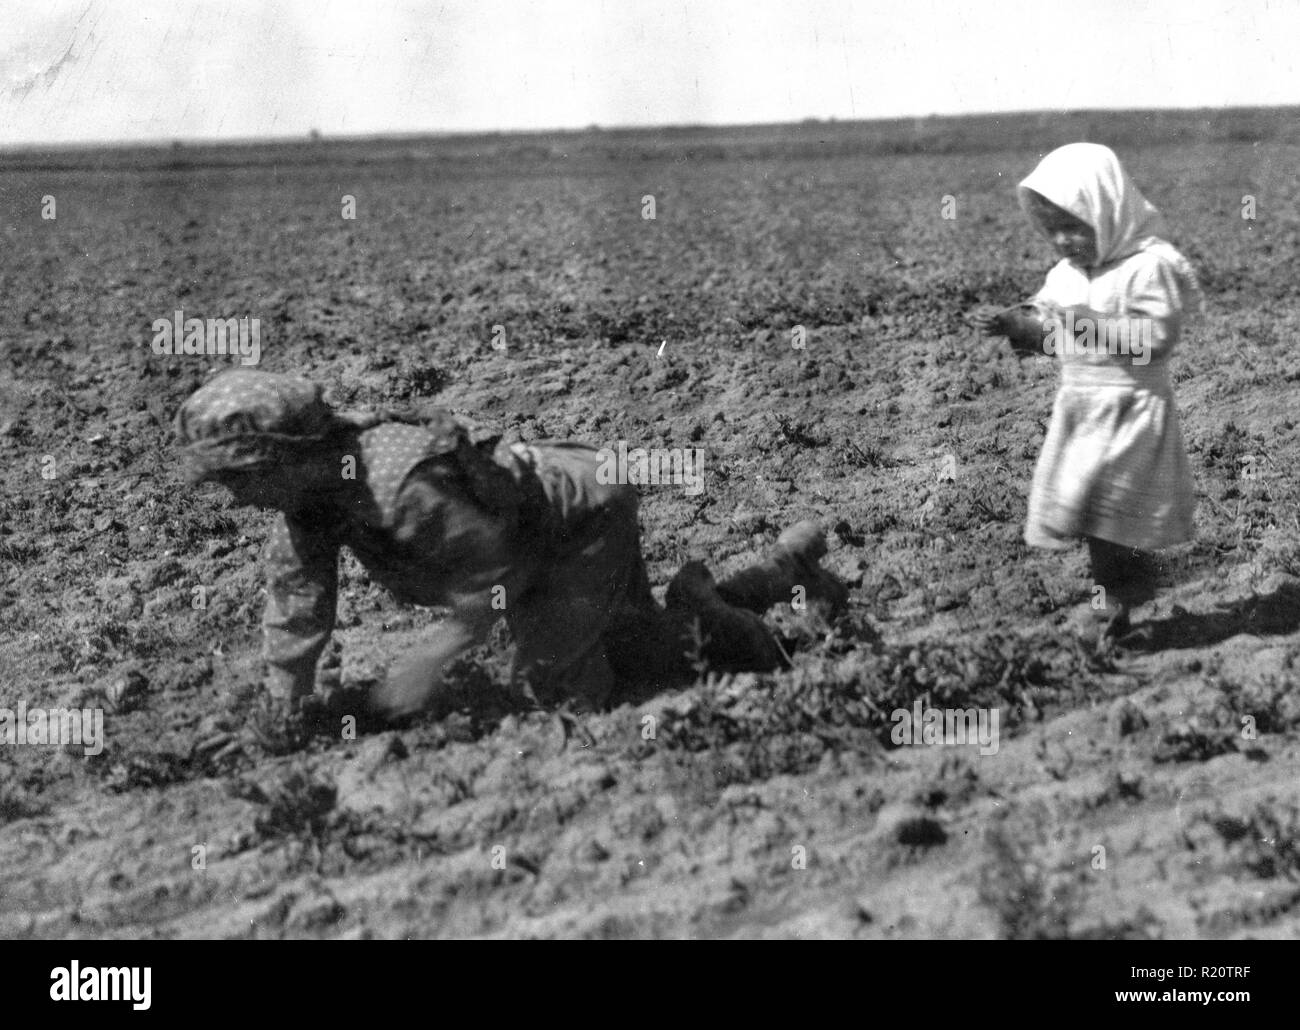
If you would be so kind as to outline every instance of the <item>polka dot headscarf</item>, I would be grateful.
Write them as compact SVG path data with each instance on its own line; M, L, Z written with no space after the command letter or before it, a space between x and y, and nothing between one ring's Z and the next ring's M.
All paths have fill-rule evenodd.
M219 471L251 468L270 463L284 455L286 446L325 439L337 423L336 415L321 397L321 387L303 378L238 368L221 374L198 390L183 404L175 419L175 429L193 466L194 477L199 480Z

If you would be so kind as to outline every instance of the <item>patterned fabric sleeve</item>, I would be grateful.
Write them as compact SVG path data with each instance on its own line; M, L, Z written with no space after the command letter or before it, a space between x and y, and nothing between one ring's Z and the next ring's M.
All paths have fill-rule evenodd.
M332 533L322 531L281 515L267 544L266 555L268 597L263 617L265 654L270 667L269 690L277 696L295 698L314 691L316 664L333 630L336 615L338 542Z

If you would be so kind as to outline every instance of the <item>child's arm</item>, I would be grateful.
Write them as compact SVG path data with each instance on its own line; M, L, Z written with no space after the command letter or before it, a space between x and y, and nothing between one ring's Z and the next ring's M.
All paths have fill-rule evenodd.
M447 667L463 652L484 642L497 619L523 590L535 557L517 543L511 523L511 480L491 481L491 471L467 470L475 487L495 491L490 499L501 502L489 510L479 498L469 496L461 476L448 477L442 462L430 462L414 469L394 504L393 537L401 546L419 554L438 572L435 581L425 584L424 604L433 601L452 610L446 621L424 634L406 657L393 664L384 681L371 692L370 707L392 718L429 708L445 716L447 692L441 689Z
M267 687L272 696L293 699L314 692L316 664L331 635L336 616L338 544L331 533L318 530L282 515L268 540L266 554L268 598L263 616L265 655L269 665Z
M446 669L454 659L465 651L484 642L501 612L493 609L488 595L461 600L446 621L423 636L407 658L395 664L384 680L371 694L370 703L378 711L390 717L397 717L432 707L439 718L448 713L439 709L439 691Z
M1128 287L1127 310L1129 316L1149 320L1151 329L1149 354L1144 355L1147 361L1166 358L1173 349L1181 335L1184 318L1184 306L1190 299L1173 265L1156 257L1142 264Z
M1039 306L1032 302L1026 302L1009 308L1000 308L985 306L975 309L970 316L971 322L985 335L1006 337L1017 354L1023 356L1044 355L1044 328L1045 316Z

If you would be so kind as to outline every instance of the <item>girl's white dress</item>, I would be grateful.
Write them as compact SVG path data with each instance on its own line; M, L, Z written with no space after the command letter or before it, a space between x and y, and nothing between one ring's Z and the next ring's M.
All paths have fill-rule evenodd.
M1114 319L1070 347L1071 334L1058 334L1062 380L1032 484L1025 538L1030 545L1061 549L1073 538L1089 536L1136 549L1153 550L1189 541L1193 534L1193 483L1170 381L1169 360L1180 335L1184 312L1201 301L1195 274L1183 256L1160 237L1159 213L1141 196L1109 149L1092 144L1072 144L1050 154L1020 186L1036 191L1093 227L1103 262L1085 269L1063 260L1052 269L1034 300L1041 310L1085 307Z

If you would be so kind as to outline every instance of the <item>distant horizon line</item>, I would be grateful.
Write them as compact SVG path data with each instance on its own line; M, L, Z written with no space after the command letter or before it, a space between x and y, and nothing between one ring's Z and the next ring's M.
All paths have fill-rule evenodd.
M333 134L311 129L299 133L255 136L201 137L157 136L115 140L0 142L0 153L14 154L29 151L64 151L192 148L281 144L346 143L578 135L598 133L686 132L700 130L750 129L818 125L848 126L890 124L921 121L960 121L1008 117L1159 113L1197 114L1201 112L1221 114L1233 111L1283 112L1300 110L1300 104L1227 104L1219 106L1157 106L1018 109L954 113L935 113L859 118L809 116L794 120L747 122L678 122L635 124L590 124L579 127L382 131L370 133Z

